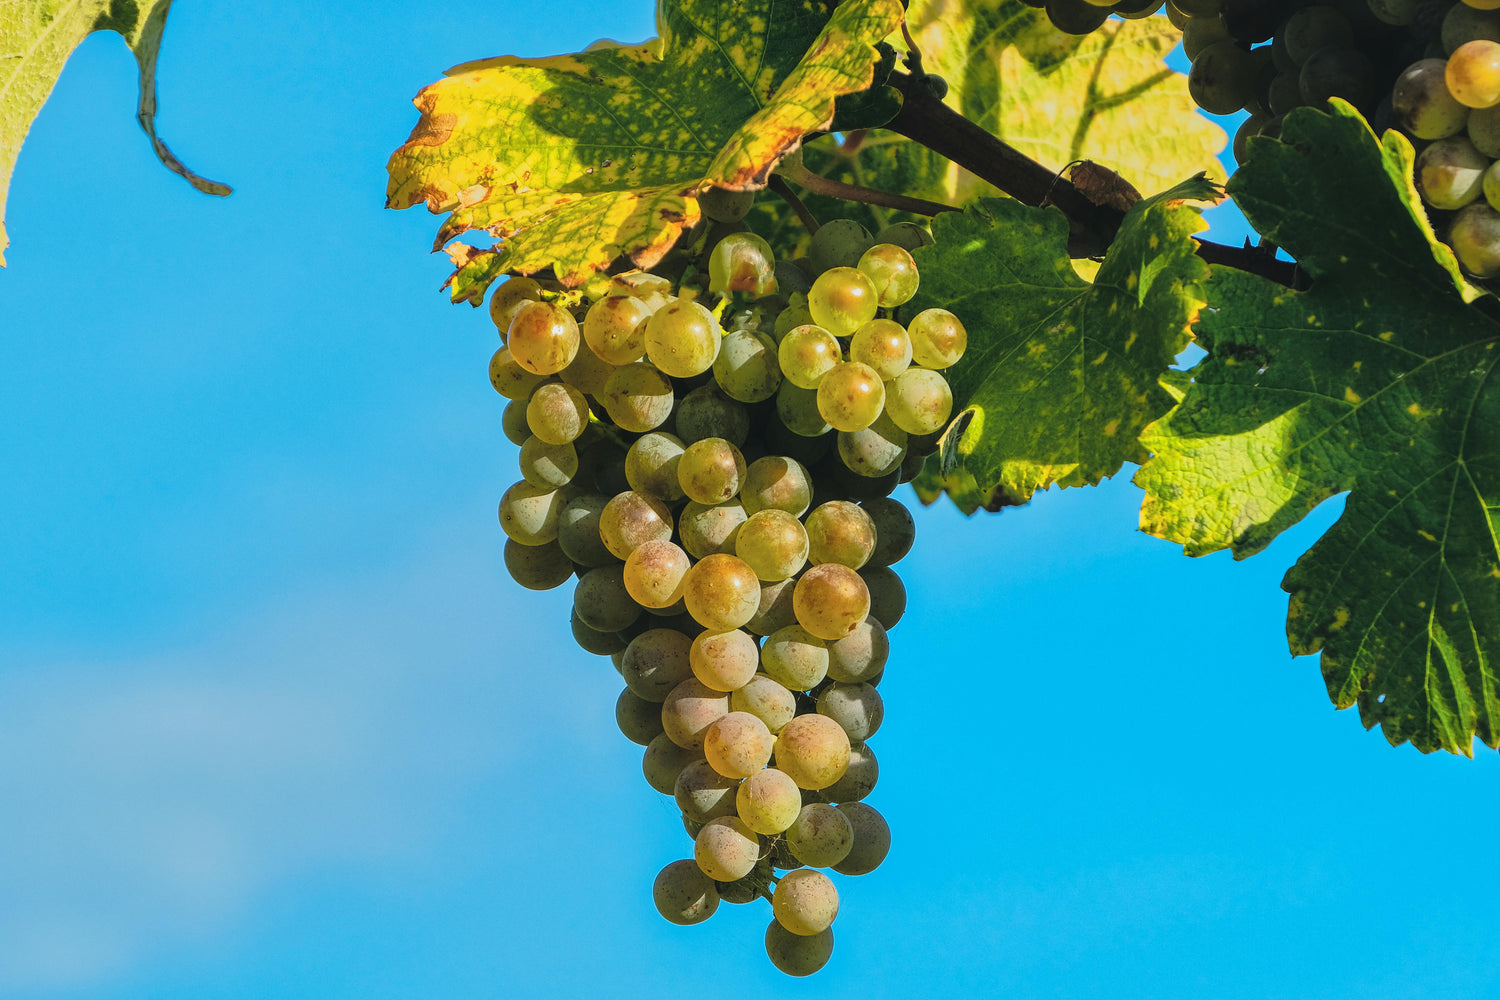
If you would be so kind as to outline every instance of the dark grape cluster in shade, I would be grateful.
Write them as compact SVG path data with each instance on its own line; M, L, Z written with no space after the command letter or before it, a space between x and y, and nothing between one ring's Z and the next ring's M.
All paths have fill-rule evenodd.
M879 689L889 653L888 634L906 610L906 591L892 567L914 542L914 519L891 491L914 474L951 418L952 396L943 373L966 349L965 328L954 314L933 308L895 319L920 280L910 250L931 240L924 229L907 223L873 236L847 219L819 227L804 258L776 260L765 241L735 224L748 207L747 196L714 190L704 195L705 213L716 217L676 280L636 271L615 276L593 301L518 276L497 287L489 306L504 343L489 365L492 384L507 400L504 431L520 448L520 479L499 502L507 568L523 587L546 590L574 581L573 637L586 652L610 657L623 682L615 713L620 732L644 748L643 771L649 787L675 800L692 843L691 856L663 867L652 888L656 908L672 923L694 925L727 903L769 900L772 916L764 946L775 967L793 976L815 973L831 956L839 890L828 873L863 876L885 859L891 832L879 812L864 801L876 784L877 761L869 742L885 716Z
M1209 114L1250 113L1234 136L1235 159L1243 161L1252 136L1279 137L1284 116L1296 107L1322 107L1333 96L1346 100L1366 116L1377 133L1393 127L1408 135L1418 150L1414 179L1439 236L1450 245L1465 272L1481 280L1500 277L1500 88L1500 0L1167 0L1163 3L1102 3L1095 0L1024 0L1034 7L1044 7L1056 28L1076 34L1092 32L1112 13L1125 17L1146 17L1161 9L1183 33L1183 48L1192 63L1188 84L1193 99Z

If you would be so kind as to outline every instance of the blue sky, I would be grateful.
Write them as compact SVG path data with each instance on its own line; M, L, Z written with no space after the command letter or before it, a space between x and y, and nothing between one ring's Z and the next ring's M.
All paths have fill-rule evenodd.
M873 875L844 880L834 959L813 981L787 981L762 956L766 907L723 908L707 925L678 929L657 918L648 891L656 870L690 851L674 807L639 778L639 750L614 730L615 671L570 644L567 592L523 593L505 576L494 504L517 472L484 371L496 338L483 313L445 303L443 259L426 255L435 219L382 210L385 158L412 125L411 95L448 65L489 54L570 52L601 36L635 40L653 33L650 6L373 5L178 5L160 65L162 134L189 165L238 189L223 202L198 196L156 164L133 119L134 61L116 36L95 36L76 53L25 145L10 192L8 269L0 273L0 569L0 998L650 997L701 987L721 997L891 997L996 994L1020 998L1483 997L1500 989L1500 944L1487 911L1497 758L1483 750L1475 762L1392 747L1328 705L1315 661L1287 656L1281 573L1338 514L1331 503L1254 560L1192 559L1134 530L1139 494L1123 477L1098 489L1045 494L1027 509L967 521L946 505L918 511L918 549L898 566L912 597L885 681L877 805L894 827L891 857Z

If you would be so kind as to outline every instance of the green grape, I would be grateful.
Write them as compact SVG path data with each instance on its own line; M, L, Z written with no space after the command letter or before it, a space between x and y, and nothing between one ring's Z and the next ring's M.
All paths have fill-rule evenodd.
M720 899L715 882L700 870L696 862L689 860L674 861L662 869L653 883L653 901L660 914L671 923L679 925L697 924L711 917L718 907Z
M919 276L916 264L909 251L901 246L891 243L878 243L863 254L856 267L868 276L876 288L878 306L885 308L892 308L903 304L915 296L919 283Z
M812 496L812 484L806 468L795 460L782 456L764 456L749 464L741 492L741 501L747 514L751 515L765 509L780 509L799 517L810 507Z
M625 475L631 489L638 493L651 495L672 503L684 497L678 474L679 464L685 449L681 441L676 436L662 432L650 432L637 439L627 451L625 462Z
M652 740L646 747L642 761L642 770L649 786L663 795L674 796L676 780L683 768L694 761L703 759L700 751L681 748L674 743L664 733Z
M623 565L616 564L587 570L579 579L574 591L574 609L579 619L587 626L601 632L619 631L627 628L639 618L642 609L630 596L623 579Z
M710 506L692 500L682 510L678 526L683 547L697 560L716 553L733 554L738 531L748 517L738 500Z
M1470 111L1449 93L1445 77L1446 61L1439 59L1423 59L1407 67L1397 79L1392 92L1393 108L1397 124L1417 139L1438 139L1457 134L1464 129Z
M849 759L849 740L843 729L834 721L820 715L810 714L795 717L783 727L778 736L773 755L776 767L789 775L800 788L816 791L833 785L846 771Z
M730 694L731 711L748 712L761 720L774 735L796 716L796 700L791 690L766 674L756 674L750 681Z
M660 705L679 684L693 676L690 663L691 639L681 631L665 628L652 628L644 631L631 640L625 649L621 667L621 674L629 690L641 699Z
M789 690L802 691L816 686L826 676L829 658L825 642L798 625L794 624L783 628L768 636L761 650L761 664L766 675Z
M822 802L815 802L804 805L795 821L785 832L787 845L795 859L812 868L829 867L841 861L846 857L853 845L853 831L848 819L833 806Z
M1347 17L1331 6L1319 4L1303 8L1292 14L1280 31L1289 56L1300 67L1315 53L1326 48L1351 48L1355 42L1353 27Z
M1500 43L1482 38L1464 43L1452 52L1445 67L1445 81L1449 91L1458 102L1470 108L1488 108L1500 103Z
M1215 44L1233 40L1227 28L1218 16L1216 14L1205 16L1190 16L1182 28L1183 36L1182 40L1184 53L1190 61L1195 61L1203 50Z
M788 579L801 570L807 559L809 542L807 533L797 516L781 509L767 508L749 516L738 532L735 544L735 554L753 569L760 581L773 582Z
M878 811L862 802L843 802L837 807L850 821L854 834L854 844L849 854L839 863L833 866L834 871L847 875L862 875L874 870L885 858L890 848L890 830L884 819Z
M589 409L586 397L579 390L566 384L553 382L539 386L528 401L526 412L528 426L533 434L547 444L560 445L569 443L580 437L589 424Z
M1500 104L1490 108L1472 110L1467 119L1467 136L1473 144L1482 154L1493 159L1500 159Z
M570 626L574 640L586 652L596 655L614 656L622 653L627 647L625 640L615 631L604 632L590 627L581 620L575 610L570 619Z
M718 774L736 781L750 777L764 768L771 757L774 739L764 722L752 713L730 711L713 722L703 735L704 750L708 762Z
M783 381L778 390L776 404L777 416L782 425L795 434L807 438L815 438L832 429L818 409L816 390L800 388L789 379Z
M805 324L788 331L778 346L778 360L780 369L786 380L800 389L814 390L825 374L843 361L842 351L838 341L830 332L815 324Z
M727 693L712 690L690 675L676 685L668 694L662 705L662 718L664 731L673 742L687 749L702 749L705 733L711 724L729 711Z
M503 341L516 313L528 302L541 300L541 285L533 279L522 276L514 276L497 286L491 295L489 305L489 313Z
M1272 80L1268 88L1266 100L1267 109L1274 116L1283 115L1303 105L1303 101L1300 80L1300 68L1278 73Z
M624 564L623 577L626 588L632 599L646 609L662 609L671 607L681 599L684 577L690 565L688 554L670 541L649 540L636 547L629 555Z
M1441 44L1445 54L1453 52L1465 43L1478 39L1500 42L1500 12L1493 10L1481 10L1464 3L1458 3L1449 9L1441 24Z
M778 285L778 295L788 299L795 294L805 295L810 288L812 279L794 262L784 258L776 259L774 270Z
M502 414L502 430L508 440L519 446L534 436L528 426L526 411L529 400L525 399L511 400L506 404Z
M774 252L764 239L750 231L730 234L717 242L710 254L708 262L709 290L715 293L744 292L754 299L776 294L778 286L775 274Z
M721 899L732 904L746 904L760 898L767 890L770 863L762 859L751 873L740 879L730 883L718 884Z
M1480 278L1490 278L1500 275L1500 212L1484 202L1467 206L1456 215L1450 227L1448 240L1464 270Z
M553 541L557 536L559 515L563 504L563 497L558 491L539 488L523 481L510 486L499 503L499 518L501 526L508 537L522 545L541 545Z
M922 435L935 433L945 428L951 416L953 403L952 391L945 377L938 372L924 368L909 368L886 385L885 413L898 428L910 434Z
M817 713L831 718L842 726L852 742L861 742L870 738L879 728L883 720L883 700L875 687L867 683L833 683L822 690L817 699Z
M852 432L839 432L838 437L838 449L841 460L849 470L865 477L881 477L899 470L907 452L908 433L896 426L886 414L882 413L868 428Z
M855 802L863 799L873 790L878 780L878 763L872 750L865 743L853 743L850 749L850 762L844 775L838 782L820 791L827 801L835 803Z
M698 302L680 298L655 312L647 324L645 334L646 354L653 365L662 372L673 377L687 378L709 370L718 354L722 335L718 321L710 311Z
M836 267L819 274L808 294L807 303L813 322L839 337L850 336L861 326L875 317L878 307L878 294L870 278L854 267Z
M795 583L795 579L763 584L756 614L744 627L755 635L768 635L782 628L795 623L792 601Z
M1171 0L1171 6L1184 15L1190 17L1217 18L1221 12L1223 4L1222 0Z
M912 342L914 363L924 368L940 370L950 367L962 357L967 348L967 333L961 321L949 311L938 308L931 308L919 313L908 325L908 332Z
M1253 96L1258 67L1254 59L1233 40L1214 42L1197 53L1192 62L1188 81L1190 94L1199 107L1211 114L1222 115L1232 114L1242 108Z
M1459 135L1435 141L1426 147L1417 158L1415 169L1417 187L1424 201L1435 208L1454 211L1475 200L1482 194L1485 172L1490 166L1490 159L1479 152L1467 138Z
M869 560L876 547L877 537L875 524L868 513L852 502L839 500L823 503L811 511L806 520L805 528L808 541L808 558L813 564L838 563L857 570Z
M673 530L673 522L670 510L662 500L654 496L633 491L625 491L608 500L599 517L599 529L601 538L610 552L621 560L625 559L642 543L652 540L670 540Z
M1420 5L1420 0L1368 0L1368 7L1375 17L1386 24L1401 26L1410 25L1415 21Z
M1353 49L1343 48L1328 48L1312 54L1303 64L1299 76L1299 87L1303 101L1309 105L1320 106L1333 97L1339 97L1359 106L1367 105L1375 93L1375 68L1367 56Z
M849 350L849 360L871 366L884 381L894 379L907 369L912 359L912 345L906 329L893 320L877 318L861 326L852 337Z
M694 822L701 824L722 816L735 814L737 781L725 778L713 769L707 760L696 760L686 765L679 774L675 783L673 794L677 805L685 817Z
M822 224L811 237L805 258L816 276L837 267L854 267L861 257L874 243L868 231L856 221L845 219L838 219Z
M504 547L504 560L507 570L515 582L529 590L542 591L556 588L567 582L573 573L573 564L555 541L540 545L525 545L508 538Z
M922 224L911 222L900 222L887 227L875 235L875 244L894 244L910 252L924 246L932 245L934 241L929 231Z
M739 785L735 797L736 812L749 828L759 834L772 836L783 832L796 821L802 806L801 791L789 776L774 768L765 768L751 775Z
M871 595L863 578L856 571L836 563L825 563L810 567L799 580L794 590L794 609L799 625L813 635L826 641L834 641L852 633L871 611Z
M866 565L859 574L866 586L870 600L870 615L874 617L888 630L894 627L904 614L907 601L906 590L898 575L891 568Z
M709 437L697 441L687 446L676 465L680 489L691 501L710 505L730 500L738 493L747 473L747 467L741 451L728 441L721 438Z
M743 446L749 435L751 421L748 409L741 403L729 398L716 384L705 384L689 392L680 402L675 413L675 426L677 437L688 445L706 438L721 438L738 447Z
M657 736L663 733L660 704L645 700L627 688L621 691L616 704L616 719L618 728L630 741L645 747Z
M645 354L645 329L653 311L644 300L626 295L610 295L598 300L589 308L582 325L582 334L586 344L596 356L611 365L620 366L639 361Z
M899 561L909 553L915 538L915 523L909 510L899 501L888 498L878 498L863 502L861 506L875 524L876 538L875 549L869 561L872 566L889 566Z
M769 335L747 330L736 330L724 336L719 353L712 366L715 380L727 395L736 400L748 403L759 402L770 398L774 395L782 380L775 341Z
M829 929L838 912L838 894L833 882L820 872L809 869L800 869L788 873L778 883L773 895L772 903L776 921L792 933L807 937L819 934Z
M1075 35L1086 35L1098 29L1110 15L1109 8L1096 6L1085 0L1045 0L1044 8L1047 16L1054 27L1063 32Z
M662 372L646 362L635 362L615 369L607 379L601 399L612 421L623 430L635 433L641 433L652 430L664 423L672 414L674 398L671 382Z
M577 322L567 309L557 304L537 301L525 303L516 313L507 333L507 345L515 362L528 371L540 375L550 375L560 372L572 362L578 350L581 338Z
M515 362L508 347L501 346L492 357L489 366L489 376L491 384L500 395L511 400L527 400L536 388L546 381L546 377L532 373Z
M754 637L741 629L724 632L704 632L695 638L690 649L690 663L694 676L709 688L731 693L749 683L755 676L759 663L759 649Z
M756 193L752 191L740 191L717 187L711 187L698 194L697 198L703 215L712 221L728 223L738 222L746 216L753 205Z
M773 326L773 337L779 342L790 330L803 325L814 325L811 314L805 303L805 295L796 297L799 301L792 304L778 315Z
M1150 17L1162 9L1162 0L1123 0L1114 6L1113 12L1122 18L1129 19L1142 19Z
M684 596L688 611L699 624L712 631L730 631L742 627L755 615L759 600L759 582L753 569L735 556L717 553L705 557L691 567L685 581Z
M519 467L526 482L541 489L558 489L570 483L578 468L578 457L573 445L568 443L553 446L532 435L520 448Z
M583 447L580 452L580 469L579 486L592 486L592 493L601 494L607 498L628 490L629 486L624 473L625 450L612 439L600 436L594 442ZM589 473L592 473L592 483L589 482Z
M769 959L778 970L790 976L803 977L816 973L826 965L831 955L834 943L832 930L828 929L816 935L808 936L793 934L774 919L766 929L765 948Z
M591 568L615 563L618 559L604 544L599 531L600 516L608 502L608 497L594 494L583 494L568 501L559 516L557 540L561 548L572 562Z
M875 370L869 366L858 362L848 362L838 366L826 374L818 385L817 394L818 411L830 426L841 431L855 431L870 426L881 413L885 403L885 389L883 381Z
M760 845L758 836L736 816L723 816L707 822L695 839L695 861L706 875L718 882L732 882L749 874L759 859Z
M1482 183L1483 195L1492 209L1500 202L1500 172L1492 162L1483 175Z
M885 628L872 616L867 618L848 635L843 638L827 644L829 655L827 676L837 682L847 684L872 683L884 670L889 654L889 641Z

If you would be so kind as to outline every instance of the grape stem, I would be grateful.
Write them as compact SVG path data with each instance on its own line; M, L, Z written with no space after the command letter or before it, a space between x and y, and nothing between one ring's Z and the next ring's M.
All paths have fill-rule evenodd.
M1066 179L1017 150L942 102L909 74L892 72L887 83L899 90L904 98L901 111L884 127L933 150L1020 201L1033 206L1052 205L1060 209L1070 220L1069 252L1077 258L1102 255L1112 243L1126 214L1113 206L1095 204ZM1234 267L1296 289L1308 286L1306 276L1295 263L1283 261L1254 247L1234 247L1198 239L1198 255L1209 263Z
M785 178L776 173L772 173L769 179L768 187L787 202L800 221L810 234L815 233L820 227L820 223L806 205L791 187Z
M879 190L826 178L808 169L800 160L789 157L777 167L777 172L787 179L816 194L928 216L959 210L953 206Z

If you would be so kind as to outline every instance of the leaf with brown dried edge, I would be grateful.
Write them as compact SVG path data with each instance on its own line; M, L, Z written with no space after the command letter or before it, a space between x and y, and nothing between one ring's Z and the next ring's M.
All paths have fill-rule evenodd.
M0 3L0 51L6 55L6 77L0 84L0 266L4 266L3 250L10 244L3 222L5 199L18 154L31 124L49 96L69 56L94 31L111 30L123 36L137 58L140 82L137 116L161 162L205 194L228 195L230 187L201 177L186 168L155 133L155 65L171 0L133 4L107 0L19 2Z
M462 65L417 95L421 121L389 161L388 207L404 208L424 202L432 213L450 213L437 235L437 248L464 231L482 229L503 240L489 257L469 256L450 282L454 299L478 303L490 281L504 272L533 274L551 267L564 285L575 288L622 256L649 269L700 215L696 194L710 185L740 190L762 188L776 162L833 119L836 97L868 89L879 57L875 45L901 22L899 0L848 0L830 13L819 1L730 3L719 0L663 0L657 14L663 37L640 46L608 45L573 55L538 59L504 57Z

